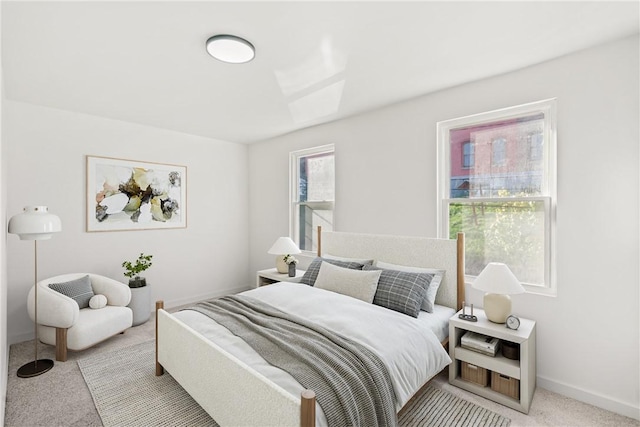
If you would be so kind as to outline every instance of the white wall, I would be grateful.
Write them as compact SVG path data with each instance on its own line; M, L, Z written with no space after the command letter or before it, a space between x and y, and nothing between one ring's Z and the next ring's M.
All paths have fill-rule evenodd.
M514 314L537 320L538 385L639 419L639 266L639 215L637 190L639 157L639 38L633 37L504 75L456 87L345 120L303 130L249 147L252 255L251 270L270 267L274 260L265 252L277 237L288 234L288 151L330 143L336 146L336 196L335 229L342 231L408 235L436 236L436 122L553 97L558 97L558 198L557 221L558 297L531 295L514 296ZM469 289L467 299L480 306L483 300L477 291Z
M6 191L7 187L6 182L6 157L4 154L4 147L2 134L3 130L2 122L4 97L4 88L2 72L2 50L0 45L0 208L0 223L3 227L0 233L0 426L4 426L4 420L8 371L8 357L9 349L7 339L7 299L6 248L7 229L4 225L6 224ZM2 7L0 7L0 28L2 20Z
M16 102L8 101L4 105L4 139L7 191L6 213L10 216L20 212L25 205L44 204L62 219L63 231L38 245L40 278L71 272L93 272L124 281L122 261L135 259L140 252L154 255L153 266L144 273L152 291L152 300L161 299L170 307L248 287L254 280L247 267L248 235L248 191L247 146L209 139L139 125ZM94 155L183 165L187 167L188 228L184 229L86 233L85 155ZM33 325L27 315L26 296L34 280L33 243L19 240L18 236L9 235L7 242L8 288L8 334L10 343L32 338Z

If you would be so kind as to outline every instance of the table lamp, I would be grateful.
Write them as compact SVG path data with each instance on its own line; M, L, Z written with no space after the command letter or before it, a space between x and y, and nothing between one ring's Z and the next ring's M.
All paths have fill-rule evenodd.
M510 294L518 294L526 292L524 288L506 264L493 262L488 264L473 282L472 287L485 292L483 303L483 308L488 319L495 323L505 323L506 319L511 313L511 301Z
M276 268L279 273L283 274L288 272L288 266L284 260L287 255L294 254L298 254L302 252L300 250L290 237L279 237L267 253L277 255L276 260Z
M48 207L44 206L29 206L24 208L23 212L10 218L8 228L9 233L19 235L20 240L33 240L35 257L34 262L34 275L35 283L34 294L35 306L34 310L35 336L35 356L34 361L29 362L18 369L17 373L18 377L24 378L28 378L40 375L50 370L55 363L49 359L44 359L38 360L38 303L37 284L38 280L37 263L37 240L50 240L54 232L61 232L61 222L59 217L48 212Z

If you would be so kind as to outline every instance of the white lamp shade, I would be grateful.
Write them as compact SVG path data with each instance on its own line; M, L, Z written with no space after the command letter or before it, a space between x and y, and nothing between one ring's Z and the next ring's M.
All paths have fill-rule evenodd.
M53 233L61 232L61 221L59 217L48 212L48 207L44 206L27 206L22 213L13 216L9 221L8 228L8 232L12 234L18 234L21 240L44 240L51 239Z
M489 293L506 295L523 293L526 291L521 284L505 263L495 263L493 262L488 264L478 276L472 284L473 288Z
M302 252L300 250L290 237L279 237L273 245L268 252L270 254L277 255L298 254Z

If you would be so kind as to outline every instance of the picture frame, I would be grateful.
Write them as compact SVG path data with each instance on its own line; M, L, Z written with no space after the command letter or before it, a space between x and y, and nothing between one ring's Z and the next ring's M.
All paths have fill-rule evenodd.
M187 170L186 166L87 155L86 160L86 190L87 194L86 207L87 211L86 228L87 232L145 230L156 229L187 228Z

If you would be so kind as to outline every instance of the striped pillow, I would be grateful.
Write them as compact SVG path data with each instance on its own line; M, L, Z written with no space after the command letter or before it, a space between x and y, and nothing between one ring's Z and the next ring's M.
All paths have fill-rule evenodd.
M326 259L321 257L316 257L311 263L303 276L299 282L310 286L314 286L317 276L319 272L322 261L324 261L337 266L340 267L358 270L363 270L364 263L342 261L330 259Z
M80 309L88 308L90 299L94 296L90 279L88 275L84 276L84 277L67 282L49 284L49 288L73 299L78 305Z
M382 269L376 292L374 297L373 304L378 305L417 318L427 293L427 290L434 274L422 273L404 272L396 270L392 270ZM378 267L364 266L363 270L378 270Z

